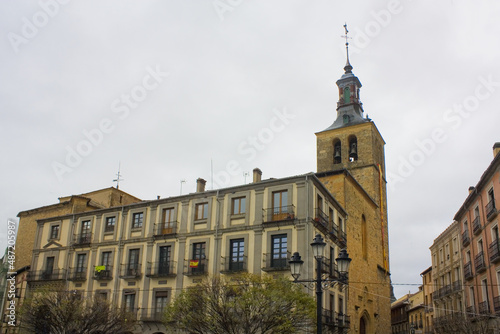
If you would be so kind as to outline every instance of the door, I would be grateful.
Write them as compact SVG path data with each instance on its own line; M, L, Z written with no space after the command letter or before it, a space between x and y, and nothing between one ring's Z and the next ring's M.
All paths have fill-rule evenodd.
M365 319L363 316L360 320L360 334L366 334L366 326Z

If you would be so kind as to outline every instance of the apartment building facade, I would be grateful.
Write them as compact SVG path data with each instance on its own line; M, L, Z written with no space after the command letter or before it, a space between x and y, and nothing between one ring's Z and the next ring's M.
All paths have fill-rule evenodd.
M315 263L309 244L317 233L322 234L327 243L325 264L330 276L335 276L335 260L340 250L346 247L346 212L328 191L314 174L279 179L261 180L260 171L255 169L253 184L210 191L204 191L204 180L198 179L198 192L187 195L137 203L116 207L38 220L31 269L27 277L28 287L32 289L48 284L59 284L62 290L70 290L83 297L98 295L136 314L138 321L137 333L166 333L161 320L165 306L182 290L195 285L206 275L228 275L243 271L263 275L290 275L288 262L292 252L299 251L304 261L302 278L314 278ZM350 319L346 316L347 302L346 290L340 290L337 286L324 293L323 306L325 318L334 329L347 330Z
M498 212L500 192L500 143L496 143L493 147L494 158L483 174L475 187L470 187L468 196L456 214L454 219L459 226L461 233L464 285L464 303L468 317L472 319L481 317L485 315L495 315L500 314L500 247L498 217ZM492 328L498 325L495 317L491 317L490 326Z
M434 327L438 332L441 327L446 327L448 322L453 320L454 315L463 315L464 310L463 297L462 261L460 243L460 239L461 233L459 224L455 221L435 239L433 244L430 248L432 259L432 283L433 288L432 299L434 314Z
M429 334L434 333L433 323L434 321L434 312L433 299L434 285L432 277L432 265L420 274L422 278L422 287L424 303L424 333Z

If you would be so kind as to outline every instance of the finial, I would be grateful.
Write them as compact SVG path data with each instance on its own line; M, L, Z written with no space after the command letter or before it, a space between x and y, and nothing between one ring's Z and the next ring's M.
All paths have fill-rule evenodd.
M351 65L349 61L349 57L348 46L349 46L348 39L352 37L349 37L348 35L348 31L346 22L343 26L345 30L345 35L344 35L340 37L345 38L346 42L345 44L346 46L346 51L347 61L345 67L344 66L345 73L353 73L351 72L353 68Z
M120 178L122 177L120 176L122 176L120 172L121 162L119 162L119 167L118 169L117 178L112 181L117 183L116 189L119 189L119 182L124 180Z

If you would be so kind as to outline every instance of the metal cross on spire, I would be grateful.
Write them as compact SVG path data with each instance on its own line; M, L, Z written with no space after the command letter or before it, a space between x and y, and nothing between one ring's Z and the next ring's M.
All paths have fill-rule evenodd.
M349 44L348 39L350 39L352 38L348 36L348 31L346 22L343 26L345 30L345 35L340 36L343 38L345 38L346 52L347 60L346 65L344 68L346 72L347 73L351 73L352 67L350 64L349 59L349 53L348 48Z
M122 178L121 180L121 175L120 170L121 166L121 162L119 162L119 166L117 175L117 178L112 181L115 182L116 182L117 186L116 185L116 189L119 189L119 182L124 180Z

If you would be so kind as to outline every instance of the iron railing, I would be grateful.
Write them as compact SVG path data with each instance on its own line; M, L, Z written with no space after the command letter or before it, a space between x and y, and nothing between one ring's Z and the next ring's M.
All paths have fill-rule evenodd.
M160 277L175 276L176 274L176 262L174 261L168 261L164 262L147 262L146 276L149 277Z
M68 279L68 280L75 281L85 281L87 278L87 268L85 267L77 267L75 268L70 268Z
M478 234L481 230L481 227L480 218L478 215L472 222L473 232L474 234Z
M126 264L122 264L120 269L120 277L123 278L137 278L141 277L142 274L141 269L141 264L139 263L128 263Z
M492 219L495 215L496 216L497 211L495 205L494 199L493 199L489 202L488 202L485 208L486 208L486 215L488 220Z
M187 264L186 269L184 274L189 276L192 275L202 275L207 273L208 267L208 259L190 259L192 260L187 260Z
M465 230L462 234L462 243L465 248L470 242L470 239L469 232L466 228Z
M175 235L177 232L177 222L165 222L167 223L163 223L155 224L154 229L154 236L162 236Z
M81 233L79 234L75 234L73 237L73 241L72 245L75 246L83 246L88 245L91 243L92 237L92 233Z
M285 221L290 221L295 219L295 210L294 205L290 205L288 206L284 206L271 208L263 209L263 222L266 223Z
M468 280L473 278L472 265L472 264L469 260L464 266L464 277L467 281Z
M65 280L67 275L67 273L66 269L51 269L53 270L31 271L29 272L27 276L27 280L30 281L42 281L61 280Z
M97 280L111 280L113 277L113 267L110 265L103 265L99 266L94 266L93 278Z
M475 258L475 267L476 273L482 272L482 271L486 270L486 266L484 258L484 254L482 251L478 253Z
M285 254L281 253L279 254L269 253L265 253L264 256L265 267L262 268L263 271L272 271L289 270L289 262L291 255L289 251L286 252L286 256L286 257L282 256L285 255Z

